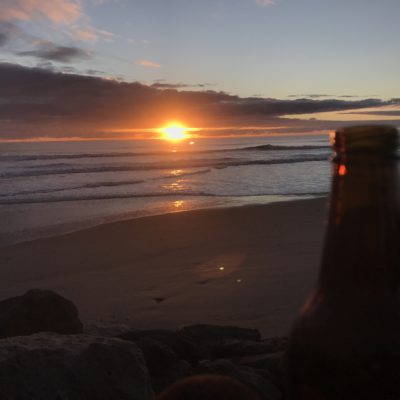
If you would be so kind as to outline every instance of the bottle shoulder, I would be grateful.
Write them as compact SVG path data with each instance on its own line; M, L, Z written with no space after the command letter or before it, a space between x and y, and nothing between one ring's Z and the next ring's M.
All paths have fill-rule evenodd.
M339 353L353 352L357 350L361 353L368 347L378 348L383 352L385 347L388 352L396 352L400 355L400 293L369 293L345 292L327 295L317 290L309 299L304 306L300 316L294 325L292 332L293 340L311 347L322 347L327 349L331 352L333 347Z

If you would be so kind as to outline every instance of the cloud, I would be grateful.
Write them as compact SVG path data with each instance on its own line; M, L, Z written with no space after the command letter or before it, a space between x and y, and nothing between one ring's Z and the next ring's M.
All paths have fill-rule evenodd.
M358 98L361 96L345 95L341 95L323 94L293 94L286 97L291 98L311 98L315 99L322 98ZM373 96L368 96L371 97L375 97Z
M286 97L293 98L306 98L304 97L314 98L333 97L341 97L339 96L335 96L327 94L293 94Z
M8 37L5 33L1 32L0 33L0 47L4 46L8 41Z
M378 99L370 99L355 101L349 101L334 99L321 100L307 99L283 100L278 99L252 98L241 98L233 99L217 105L219 109L220 114L242 116L251 116L260 115L272 117L277 117L287 115L305 114L322 112L348 110L360 108L373 107L377 107L388 104Z
M49 42L34 50L17 52L16 54L22 56L32 56L44 60L56 61L61 62L71 62L75 60L80 60L90 58L90 53L78 47L59 46Z
M179 82L180 83L168 83L161 81L157 81L151 85L151 87L159 89L166 89L164 90L171 89L176 89L193 88L197 87L198 88L202 88L206 87L214 85L210 83L192 84L187 84Z
M365 115L380 116L395 117L399 117L400 119L400 109L396 109L398 110L385 110L381 111L377 110L371 111L349 111L342 114L350 114Z
M67 0L1 0L1 4L0 21L29 20L44 18L51 20L53 22L68 24L77 21L83 14L79 1Z
M66 33L72 38L76 39L89 42L94 42L100 39L102 39L107 42L112 42L117 35L111 32L104 30L95 28L89 25L81 27L82 28L77 27L69 32Z
M90 42L94 42L100 39L109 42L116 36L114 33L92 26L90 18L85 14L81 4L82 0L0 0L1 4L0 9L0 25L8 24L10 25L17 21L37 21L44 22L47 30L51 31L55 29L60 30L60 25L63 33L73 39ZM24 34L26 39L30 36L25 34L21 29L14 25L14 30L20 30L19 37L23 39Z
M290 115L328 111L349 111L364 108L394 104L376 99L354 101L333 99L304 99L286 100L267 98L245 98L211 90L192 91L188 90L182 91L174 89L164 90L137 82L129 82L95 76L79 75L71 68L61 71L52 69L30 68L10 63L0 63L0 135L11 138L45 134L54 135L82 134L87 135L114 129L137 128L147 128L159 126L172 118L184 121L193 126L240 126L247 126L257 124L264 126L289 126L293 130L311 126L321 128L322 121L304 121L281 119L285 115ZM46 64L47 68L51 68L51 64Z
M136 64L140 66L151 68L161 68L161 65L152 61L144 59L140 59L142 60L138 60Z
M194 86L182 83L170 83L156 82L151 85L151 87L159 89L180 89L185 88L192 87Z
M94 30L90 28L85 28L87 29L76 29L73 31L69 33L69 35L77 39L90 42L94 42L98 40L98 36L94 31Z
M256 2L258 5L265 6L271 6L275 4L276 3L272 0L256 0Z
M0 20L0 36L3 40L0 40L0 45L4 45L13 40L16 40L20 39L28 43L32 43L36 38L24 33L21 28L12 23Z
M41 60L46 60L64 62L70 62L74 60L85 59L92 57L92 53L79 47L73 46L65 46L54 43L29 34L14 23L8 22L0 21L0 46L8 45L8 50L13 52L13 54L24 57L29 56L37 58Z

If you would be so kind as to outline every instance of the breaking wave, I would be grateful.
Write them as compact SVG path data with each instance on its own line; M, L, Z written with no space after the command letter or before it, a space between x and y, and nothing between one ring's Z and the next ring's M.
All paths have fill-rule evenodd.
M314 146L310 145L298 146L284 146L278 145L264 144L255 146L235 148L214 149L210 150L180 150L176 153L169 151L143 152L114 152L92 153L54 154L39 155L35 154L27 155L9 155L5 154L0 156L0 161L33 161L56 160L67 160L99 158L115 158L145 156L175 156L178 154L209 154L242 151L279 151L302 150L314 150L325 149L329 150L331 146Z
M231 167L258 165L287 164L317 161L327 161L327 155L312 155L300 155L296 157L264 160L265 159L242 159L232 158L181 160L168 162L146 163L136 163L101 165L80 165L76 166L68 164L59 164L61 165L52 164L50 169L45 166L40 166L40 168L34 168L17 170L16 169L0 172L0 178L12 178L51 175L55 175L95 173L135 171L165 170L189 168L202 168L206 167L210 168L221 169Z

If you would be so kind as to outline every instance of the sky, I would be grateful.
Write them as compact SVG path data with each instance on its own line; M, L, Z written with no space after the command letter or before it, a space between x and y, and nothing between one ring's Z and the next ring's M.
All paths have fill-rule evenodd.
M332 129L344 123L366 121L378 123L387 121L400 126L400 22L400 1L391 0L124 0L0 0L0 138L8 139L47 136L131 136L174 120L182 120L185 124L209 129L242 127L242 132L253 126L255 131L309 131Z

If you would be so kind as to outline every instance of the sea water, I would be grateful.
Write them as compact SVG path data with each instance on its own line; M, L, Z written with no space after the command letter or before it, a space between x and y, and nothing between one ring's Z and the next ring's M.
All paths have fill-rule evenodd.
M67 232L111 221L200 208L223 207L305 198L323 195L329 191L330 168L329 158L331 153L328 135L308 135L268 136L258 137L252 136L221 138L192 138L177 142L161 140L134 140L0 143L0 245Z

